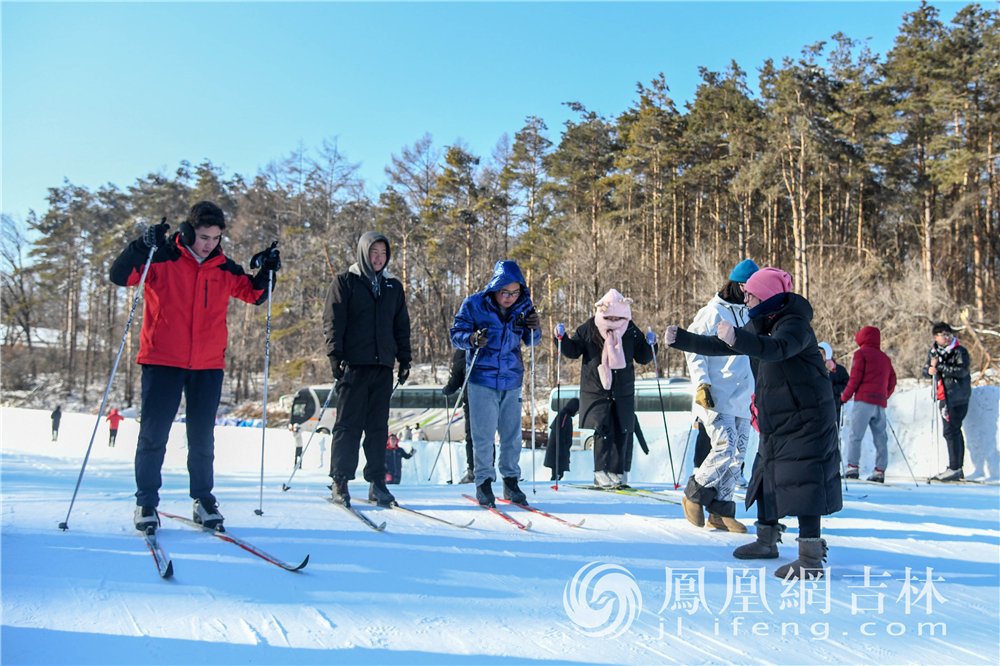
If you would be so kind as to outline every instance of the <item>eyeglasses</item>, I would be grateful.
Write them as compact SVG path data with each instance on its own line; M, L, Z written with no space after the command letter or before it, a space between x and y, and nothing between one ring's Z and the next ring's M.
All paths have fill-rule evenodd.
M499 291L499 295L505 298L516 298L520 295L521 291L520 290L512 292L504 290Z

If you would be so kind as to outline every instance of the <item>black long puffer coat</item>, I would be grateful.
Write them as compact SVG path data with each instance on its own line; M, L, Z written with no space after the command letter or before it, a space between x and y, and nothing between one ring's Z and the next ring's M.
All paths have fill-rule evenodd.
M562 355L570 359L582 358L580 389L580 427L597 430L604 424L610 423L613 409L622 432L627 437L633 430L635 402L635 376L634 363L647 364L653 361L654 349L646 341L640 329L631 320L622 337L622 347L626 363L625 369L612 370L612 389L604 390L599 374L603 350L603 342L592 317L579 327L570 338L563 337L562 346Z
M789 292L783 305L775 312L752 319L744 328L736 330L736 339L732 347L715 337L693 335L679 328L674 348L706 355L732 355L734 351L751 357L756 383L755 396L760 442L746 498L746 508L759 501L763 519L769 521L788 516L813 516L834 514L843 507L840 479L840 457L835 405L827 371L811 325L813 309L805 298Z

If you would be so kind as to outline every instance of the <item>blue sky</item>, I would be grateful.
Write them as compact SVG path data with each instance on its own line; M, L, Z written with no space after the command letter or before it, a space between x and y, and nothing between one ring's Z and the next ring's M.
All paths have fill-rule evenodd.
M691 98L698 81L698 66L720 71L734 58L756 83L756 69L767 59L798 55L802 47L841 31L855 39L869 38L873 52L890 50L903 14L918 8L919 2L415 3L4 3L2 15L2 211L22 220L31 209L44 214L47 188L61 185L64 179L94 189L109 181L123 188L150 171L172 173L183 159L196 164L206 158L232 172L250 176L271 160L281 158L301 144L309 149L334 136L350 161L358 162L372 192L382 187L389 156L429 132L440 147L462 139L475 154L487 157L504 131L513 136L530 114L544 118L555 141L563 122L575 116L561 103L575 100L600 113L615 117L634 102L636 82L647 83L662 71L679 106ZM966 3L935 3L946 22Z

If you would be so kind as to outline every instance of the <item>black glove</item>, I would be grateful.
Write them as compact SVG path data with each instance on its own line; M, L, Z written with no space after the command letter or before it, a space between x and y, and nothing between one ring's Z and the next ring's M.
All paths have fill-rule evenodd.
M524 322L526 327L531 330L538 330L540 327L540 318L538 314L533 310L525 316Z
M274 241L270 247L254 255L251 260L250 265L251 269L262 268L265 272L272 271L277 272L281 267L280 254L276 247L278 241Z
M402 385L406 383L410 373L410 368L409 364L400 364L397 373L398 384Z
M473 347L480 348L486 347L488 342L488 334L487 336L488 329L484 328L474 332L470 337L470 343Z
M344 361L334 356L330 356L331 369L334 380L338 381L343 378L347 368L347 363Z
M166 217L163 217L160 224L147 226L142 235L142 240L147 248L162 247L166 245L167 241L167 233L170 227L166 222Z

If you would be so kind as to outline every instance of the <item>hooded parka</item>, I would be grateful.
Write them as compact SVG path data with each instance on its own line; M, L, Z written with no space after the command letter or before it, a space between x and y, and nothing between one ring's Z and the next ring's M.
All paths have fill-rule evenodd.
M811 324L813 309L806 299L794 293L787 293L781 306L771 313L754 318L743 329L736 329L736 338L732 347L715 337L693 335L679 328L674 348L705 355L745 354L753 360L756 390L755 396L760 442L746 496L746 508L759 501L760 520L775 521L786 516L816 516L833 514L843 507L840 477L841 464L835 407L826 368Z

